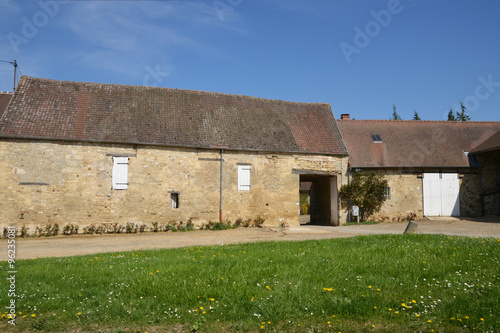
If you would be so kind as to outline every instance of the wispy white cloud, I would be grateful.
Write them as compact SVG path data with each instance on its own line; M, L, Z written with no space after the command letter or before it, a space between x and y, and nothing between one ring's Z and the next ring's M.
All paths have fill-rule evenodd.
M0 0L0 12L2 16L9 14L9 10L10 12L14 11L18 11L20 10L20 6L19 5L16 1L12 0Z

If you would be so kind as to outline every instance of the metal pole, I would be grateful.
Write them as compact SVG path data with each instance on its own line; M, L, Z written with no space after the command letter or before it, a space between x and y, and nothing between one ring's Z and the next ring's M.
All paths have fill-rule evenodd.
M349 189L348 196L348 222L351 222L351 202L350 195L350 191ZM348 166L348 186L350 185L351 167Z
M17 62L15 59L13 63L14 67L14 76L13 91L14 92L16 88L16 78L17 68L18 64L17 66Z
M223 179L223 151L221 148L220 157L220 206L219 222L222 223L222 203Z

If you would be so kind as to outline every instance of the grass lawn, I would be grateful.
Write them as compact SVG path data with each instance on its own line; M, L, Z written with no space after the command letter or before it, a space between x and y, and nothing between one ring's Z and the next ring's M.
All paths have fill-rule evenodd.
M359 225L372 225L380 223L380 221L366 221L362 222L348 222L343 224L344 226Z
M377 235L316 241L288 242L267 242L219 246L206 246L150 251L111 253L89 256L20 260L16 262L16 326L9 325L5 314L0 322L0 331L115 332L171 332L175 331L224 332L457 332L500 332L500 240L428 235ZM0 262L3 276L0 280L0 303L3 309L9 304L6 262Z

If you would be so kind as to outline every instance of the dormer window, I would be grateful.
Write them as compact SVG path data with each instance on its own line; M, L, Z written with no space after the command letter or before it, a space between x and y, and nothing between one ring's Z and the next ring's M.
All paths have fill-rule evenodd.
M371 136L373 140L374 143L382 143L382 139L381 139L380 135L374 135L372 134Z

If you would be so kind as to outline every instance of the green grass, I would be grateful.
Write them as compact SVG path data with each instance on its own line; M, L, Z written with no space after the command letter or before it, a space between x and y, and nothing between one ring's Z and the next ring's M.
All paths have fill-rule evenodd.
M500 332L500 240L422 235L378 235L316 241L290 242L266 242L219 246L207 246L151 251L112 253L90 256L21 260L16 262L17 312L16 327L9 326L5 317L0 323L0 331L4 331L111 332L168 332L180 327L182 331L219 332L419 332ZM0 301L1 306L8 305L6 273L8 269L6 262L1 262Z
M380 223L380 221L366 221L362 222L358 222L360 223L354 222L348 222L342 225L345 225L343 226L360 225L372 225Z

